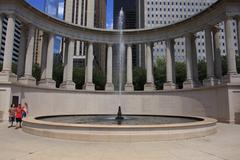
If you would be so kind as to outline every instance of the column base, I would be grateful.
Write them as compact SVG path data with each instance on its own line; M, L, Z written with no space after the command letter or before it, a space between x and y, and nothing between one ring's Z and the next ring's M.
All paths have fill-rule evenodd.
M90 91L95 91L95 84L93 83L85 83L83 87L85 90Z
M72 90L75 90L76 86L74 82L72 81L65 81L60 84L60 88Z
M205 87L218 85L218 80L216 78L212 77L211 78L205 79L203 81L203 86L205 86Z
M26 85L30 85L32 86L36 85L36 79L34 77L25 75L24 77L19 78L18 82L19 80L19 83Z
M168 83L164 83L163 89L166 90L175 90L176 88L176 84L171 82L166 82Z
M185 80L187 81L183 82L183 89L189 89L199 87L199 84L195 82L192 80Z
M240 83L240 74L227 74L229 75L225 75L223 79L223 83Z
M105 87L105 91L114 91L114 87L113 83L106 83Z
M126 91L130 91L128 92L133 91L134 91L134 87L132 83L126 83L125 86L124 90Z
M156 90L156 88L154 84L155 83L146 83L144 86L144 91L152 91Z
M17 82L17 75L9 71L4 71L0 72L0 82Z
M40 79L39 86L41 87L54 88L56 88L56 82L54 80L50 79L42 79L41 81Z

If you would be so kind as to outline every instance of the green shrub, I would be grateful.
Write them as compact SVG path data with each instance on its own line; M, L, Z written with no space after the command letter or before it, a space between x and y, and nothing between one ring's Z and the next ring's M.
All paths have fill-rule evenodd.
M63 80L63 72L64 68L62 64L60 62L59 64L55 64L53 67L53 80L57 81L56 82L56 86L58 89Z

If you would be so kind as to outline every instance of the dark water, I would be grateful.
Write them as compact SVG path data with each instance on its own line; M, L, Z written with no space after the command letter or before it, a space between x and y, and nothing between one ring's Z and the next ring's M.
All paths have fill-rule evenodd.
M203 119L197 118L180 117L176 116L156 116L136 115L129 115L123 116L125 120L119 121L115 120L116 115L73 115L69 116L52 116L40 117L36 118L36 119L44 121L53 122L63 123L78 124L89 124L108 125L113 125L117 124L128 125L151 125L168 124L185 123L201 121Z

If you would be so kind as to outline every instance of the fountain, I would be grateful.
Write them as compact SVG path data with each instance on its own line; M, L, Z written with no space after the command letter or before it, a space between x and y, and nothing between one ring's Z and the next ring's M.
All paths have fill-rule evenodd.
M124 13L122 8L119 15L119 20L118 24L119 30L119 72L118 109L117 115L102 115L98 114L94 115L54 115L40 116L24 119L23 124L23 130L28 133L40 136L55 138L88 141L102 141L125 142L147 141L168 140L186 139L200 137L212 134L216 132L216 120L211 118L199 117L159 115L131 115L125 114L123 117L121 108L123 81L125 53L125 47L123 35L123 31Z
M123 31L124 17L124 13L122 8L121 8L118 19L119 38L119 51L118 55L119 65L119 87L118 91L119 97L119 106L121 106L121 100L123 84L123 76L125 60L125 47L123 39Z

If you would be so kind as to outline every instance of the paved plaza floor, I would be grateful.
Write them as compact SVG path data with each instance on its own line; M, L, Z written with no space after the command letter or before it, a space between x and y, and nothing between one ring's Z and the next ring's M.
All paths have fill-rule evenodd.
M16 130L13 128L8 129L6 121L0 124L0 160L81 160L154 160L240 160L240 125L224 124L218 123L218 133L207 137L186 140L172 141L149 142L133 143L99 143L60 140L34 136L25 133L20 129Z

